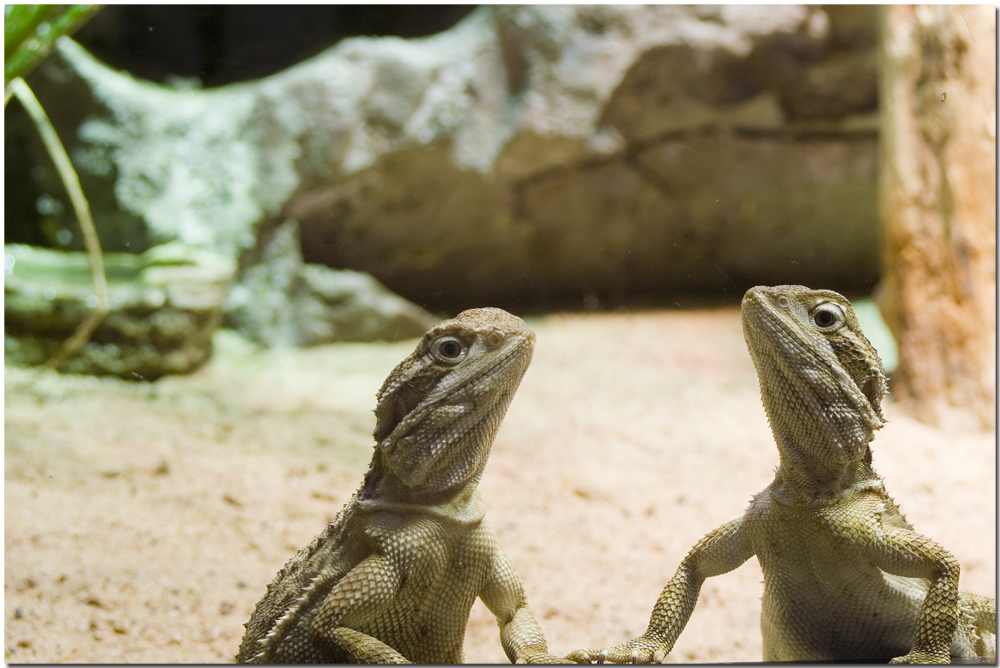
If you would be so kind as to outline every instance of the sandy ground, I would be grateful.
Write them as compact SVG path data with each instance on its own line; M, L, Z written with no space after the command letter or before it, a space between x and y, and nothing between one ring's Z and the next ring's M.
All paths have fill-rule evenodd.
M414 343L333 345L304 350L260 350L223 331L214 361L196 374L140 384L11 368L5 369L5 659L10 662L216 662L232 660L251 609L278 569L332 519L359 484L371 454L374 394L393 366L412 350ZM740 329L738 308L632 314L554 316L530 321L539 336L535 359L499 433L481 488L503 548L522 575L534 611L554 653L618 643L643 631L654 600L686 552L704 533L741 514L752 494L769 484L777 459ZM996 456L993 434L944 433L910 420L890 404L885 407L890 423L874 443L876 467L914 525L953 551L962 563L962 589L983 594L995 592ZM753 559L736 571L707 581L694 615L668 661L751 661L760 659L760 568ZM472 612L465 644L469 662L506 662L491 614L478 602Z

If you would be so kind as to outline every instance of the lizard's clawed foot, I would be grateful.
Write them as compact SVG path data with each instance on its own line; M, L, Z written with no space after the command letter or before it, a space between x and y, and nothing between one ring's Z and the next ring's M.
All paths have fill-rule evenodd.
M640 637L618 646L601 650L577 650L566 657L571 660L580 663L596 661L599 665L606 662L618 664L629 663L661 663L669 651L661 641L645 636Z
M602 650L594 649L579 649L581 650L576 650L566 656L565 658L570 661L579 664L588 664L599 658Z

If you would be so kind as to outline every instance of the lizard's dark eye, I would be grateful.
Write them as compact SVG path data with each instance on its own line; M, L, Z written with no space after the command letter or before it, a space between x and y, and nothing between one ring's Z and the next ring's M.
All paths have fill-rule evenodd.
M816 313L814 317L816 324L821 327L828 327L832 325L836 322L835 316L831 312L823 310Z
M837 304L828 303L819 305L814 311L811 316L816 326L822 329L830 329L842 323L845 317L843 310Z
M464 354L465 348L461 341L453 337L445 337L436 341L433 347L434 354L442 361L449 362L458 361Z

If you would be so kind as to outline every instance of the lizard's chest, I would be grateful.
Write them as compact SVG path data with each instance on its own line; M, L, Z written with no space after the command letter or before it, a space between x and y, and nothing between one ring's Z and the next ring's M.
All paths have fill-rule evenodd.
M399 604L419 609L435 609L442 601L471 596L470 604L485 583L496 545L493 531L485 524L459 525L428 518L413 523L405 527L384 531L377 525L367 529L374 539L377 552L384 555L395 566L400 578L397 597Z
M343 624L379 638L411 660L418 662L461 661L465 630L472 605L487 581L496 547L495 536L491 528L483 522L468 526L427 517L400 527L391 517L388 523L373 521L365 530L377 553L384 555L398 573L398 584L394 594L376 618L343 619Z
M772 500L757 501L748 513L747 520L756 553L766 576L771 572L782 581L798 583L808 581L815 587L826 580L839 578L845 571L850 572L855 558L852 542L830 531L829 517L837 512L831 508L792 506L781 504Z
M874 546L882 503L877 497L853 496L827 505L799 506L763 501L755 513L748 513L756 553L764 574L764 594L762 600L762 627L766 660L780 660L793 657L821 660L847 660L885 655L888 659L906 652L911 641L920 602L927 588L924 581L888 575L872 564L869 551Z

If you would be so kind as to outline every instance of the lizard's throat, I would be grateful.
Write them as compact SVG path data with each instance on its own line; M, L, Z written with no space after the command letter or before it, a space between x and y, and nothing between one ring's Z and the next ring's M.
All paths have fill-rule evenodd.
M840 477L844 471L864 459L875 430L881 423L868 401L853 381L834 360L825 359L821 356L805 354L789 357L772 350L750 349L758 373L763 404L781 456L783 467L826 480Z
M398 512L439 515L449 520L468 524L481 521L485 515L486 509L478 490L479 476L450 489L428 490L417 490L405 484L387 468L377 453L357 495L358 503L364 508L371 510L391 510Z
M870 443L873 434L871 430L838 430L830 423L823 424L817 429L817 421L786 410L772 411L765 400L765 407L779 454L778 478L788 484L791 489L797 489L811 496L822 496L833 495L854 484L857 477L865 475L870 463Z

